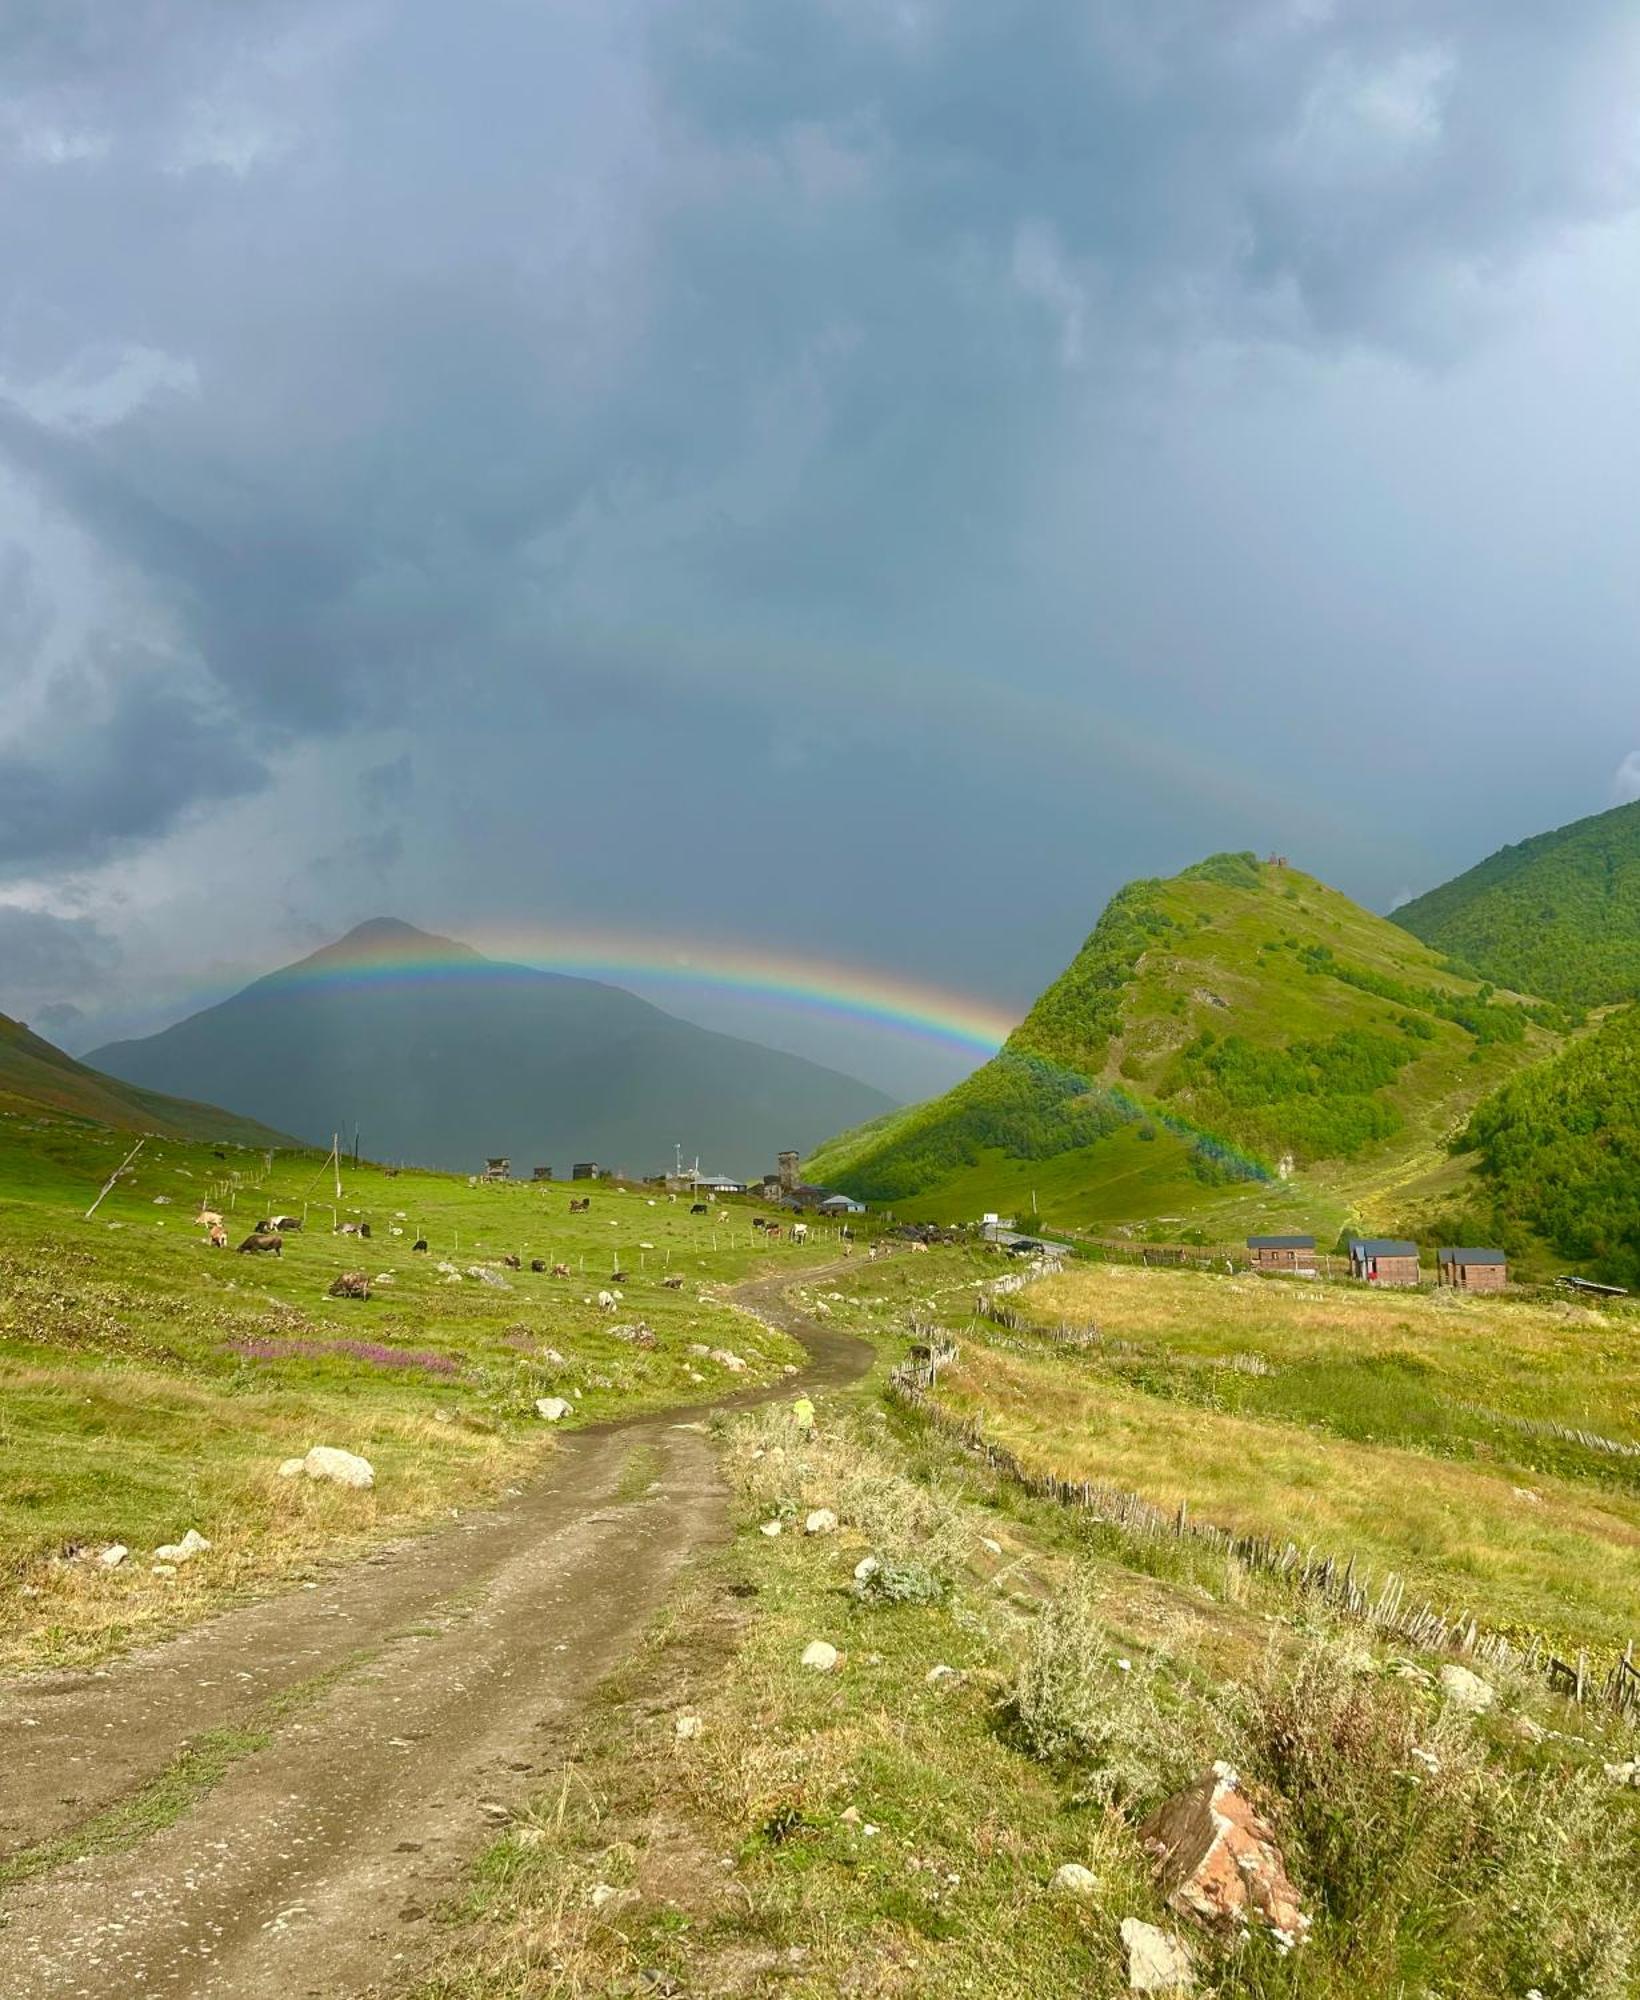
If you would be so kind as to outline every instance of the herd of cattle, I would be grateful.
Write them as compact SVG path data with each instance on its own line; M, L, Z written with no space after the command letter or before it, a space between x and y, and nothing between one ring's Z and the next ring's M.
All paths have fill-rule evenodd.
M302 1231L303 1218L288 1214L274 1214L259 1220L252 1231L236 1247L239 1254L282 1254L285 1236ZM203 1230L211 1247L226 1249L231 1241L222 1212L203 1206L194 1221ZM335 1226L334 1234L369 1240L372 1233L369 1221L346 1221ZM784 1225L754 1216L751 1227L770 1241L781 1238ZM790 1225L790 1240L795 1244L805 1244L809 1233L807 1223L799 1222ZM591 1196L569 1200L570 1214L590 1212ZM568 1263L551 1263L550 1276L568 1279L572 1274ZM500 1260L504 1267L521 1271L524 1261L516 1254L508 1254ZM532 1273L547 1274L549 1265L546 1259L532 1258L529 1267ZM428 1253L427 1237L419 1234L411 1246L413 1253ZM691 1206L690 1215L709 1215L710 1204L697 1202ZM661 1282L668 1289L682 1289L682 1277L666 1277ZM611 1275L618 1283L626 1274L618 1271ZM853 1233L845 1227L842 1234L850 1239Z

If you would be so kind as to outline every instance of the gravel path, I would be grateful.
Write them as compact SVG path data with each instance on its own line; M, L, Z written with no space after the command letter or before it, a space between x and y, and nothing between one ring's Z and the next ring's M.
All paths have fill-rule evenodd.
M296 1700L268 1746L238 1759L182 1818L127 1850L72 1863L12 1888L0 1912L0 1985L6 2000L274 2000L354 2000L389 1991L418 1960L424 1920L510 1809L545 1787L564 1731L586 1694L632 1648L688 1557L727 1532L726 1494L711 1443L684 1411L566 1435L538 1481L505 1508L378 1551L315 1589L298 1589L224 1615L164 1645L97 1672L32 1677L0 1690L0 1854L70 1830L155 1777L205 1731L256 1725L270 1702L326 1674L336 1677L309 1700ZM864 1370L870 1350L788 1306L783 1287L824 1273L794 1271L741 1288L738 1299L809 1348L804 1388L844 1383ZM718 1401L716 1409L793 1393L792 1381ZM633 1498L623 1476L634 1451L653 1478Z

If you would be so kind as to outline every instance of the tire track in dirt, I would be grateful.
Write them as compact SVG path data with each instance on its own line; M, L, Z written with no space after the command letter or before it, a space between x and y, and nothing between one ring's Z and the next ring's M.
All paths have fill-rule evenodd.
M542 1476L507 1508L374 1553L315 1590L286 1591L98 1673L37 1677L0 1697L0 1727L12 1748L0 1793L0 1843L15 1849L76 1825L154 1777L201 1731L253 1724L272 1699L330 1671L340 1678L278 1725L272 1743L238 1760L180 1819L130 1848L66 1865L16 1886L6 1898L0 1950L6 2000L123 2000L140 1993L194 2000L352 2000L391 1989L421 1957L420 1928L502 1817L548 1781L561 1735L588 1692L622 1659L658 1609L684 1561L727 1530L726 1494L713 1446L684 1410L600 1426L564 1436ZM740 1287L736 1299L809 1349L804 1388L840 1385L864 1371L871 1349L797 1312L781 1294L828 1272L796 1269ZM621 1498L628 1461L640 1450L658 1470L641 1497ZM792 1379L696 1408L742 1407L791 1393Z

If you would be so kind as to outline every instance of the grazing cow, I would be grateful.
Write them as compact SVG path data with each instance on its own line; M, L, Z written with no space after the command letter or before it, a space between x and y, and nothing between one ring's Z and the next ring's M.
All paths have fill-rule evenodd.
M611 1272L609 1281L613 1284L621 1284L627 1281L628 1275L624 1270L616 1269Z
M282 1254L283 1238L276 1232L269 1232L258 1230L250 1235L236 1247L239 1253L261 1254L270 1253L277 1255Z
M591 1204L591 1197L578 1198L571 1198L568 1211L572 1214L589 1212Z
M349 1221L338 1224L335 1232L344 1236L357 1236L360 1232L360 1224Z
M203 1207L195 1219L195 1225L202 1228L208 1229L214 1226L221 1226L224 1221L224 1215L220 1212Z
M758 1217L754 1217L751 1225L754 1231L764 1232L769 1226L765 1219Z
M224 1151L213 1149L215 1158L221 1160L225 1160L227 1156Z
M274 1215L267 1226L281 1233L291 1233L298 1232L303 1228L302 1218L291 1215Z
M338 1275L328 1288L328 1296L338 1298L351 1298L368 1300L370 1296L370 1282L367 1274L363 1272L345 1272Z
M227 1248L229 1241L228 1233L220 1220L219 1220L212 1223L208 1232L208 1241L212 1247L221 1248Z
M618 1308L618 1300L612 1292L606 1289L601 1289L596 1296L596 1303L601 1310L607 1313L614 1313Z
M800 1222L793 1225L791 1231L791 1236L794 1243L806 1242L808 1234L808 1225Z
M522 1268L521 1258L515 1254L507 1254L501 1260L502 1265L506 1268L517 1271Z
M369 1221L359 1223L358 1234L361 1239L367 1240L371 1238L372 1230Z
M557 1262L552 1265L551 1275L556 1278L569 1278L572 1273L567 1263Z
M682 1275L670 1275L662 1279L663 1288L676 1291L682 1289L684 1281Z
M771 1222L765 1225L765 1235L767 1239L774 1239L782 1236L782 1225Z
M425 1237L418 1236L411 1247L413 1253L426 1253L428 1249L428 1243Z
M703 1202L696 1202L691 1205L690 1215L705 1215L709 1213L709 1205Z
M914 1239L911 1243L910 1247L913 1252L922 1253L926 1254L929 1246L926 1242L920 1239Z
M541 1274L546 1272L548 1268L546 1260L539 1258L533 1258L530 1264L531 1273Z

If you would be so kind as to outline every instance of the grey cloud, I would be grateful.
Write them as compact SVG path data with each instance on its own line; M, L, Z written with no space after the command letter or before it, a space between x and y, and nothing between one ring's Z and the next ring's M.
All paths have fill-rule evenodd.
M0 871L27 874L41 864L76 865L100 859L120 845L162 833L202 802L231 798L258 788L266 780L266 765L238 720L218 707L213 693L189 686L174 664L131 647L107 647L51 682L45 703L21 737L0 750Z
M101 702L60 678L54 711L0 762L0 859L14 868L74 865L160 836L190 812L258 786L284 746L366 730L413 739L418 830L388 825L412 777L402 758L361 775L358 842L326 840L326 894L378 879L423 840L477 877L487 864L455 834L490 769L496 822L527 819L557 788L615 831L578 873L587 898L637 909L669 816L767 820L803 744L798 797L852 856L945 842L956 781L985 783L997 829L1052 823L1061 897L1085 903L1158 852L1251 839L1281 746L1260 751L1228 709L1264 674L1333 712L1333 686L1284 634L1302 553L1238 616L1219 617L1197 536L1238 583L1247 468L1305 459L1303 390L1203 467L1164 448L1180 380L1204 355L1264 351L1324 374L1367 352L1453 367L1512 310L1511 276L1540 246L1633 205L1634 15L1620 0L1374 0L1118 1L1090 10L1045 1L709 0L686 9L634 0L446 12L429 1L79 4L5 10L0 57L20 85L0 126L0 268L27 274L0 323L0 454L52 514L73 523L144 615L102 630L158 629L173 655L81 664ZM1337 508L1340 541L1362 528L1326 467L1293 485L1270 542L1288 549ZM1273 815L1328 792L1350 751L1304 721L1304 762L1275 769ZM43 572L0 563L0 622L39 646ZM821 900L840 948L854 924L891 952L904 916L860 915L843 889ZM923 946L961 973L951 893L930 896ZM963 866L1010 873L969 825ZM1363 564L1362 613L1398 588ZM1235 732L1222 794L1200 776ZM1425 581L1405 564L1400 595L1417 610ZM1217 407L1241 407L1232 366ZM767 921L749 881L746 927Z
M85 917L62 917L29 908L0 904L0 1011L31 1022L43 1034L71 1039L84 1011L82 1003L104 997L121 959L118 946L93 919Z

